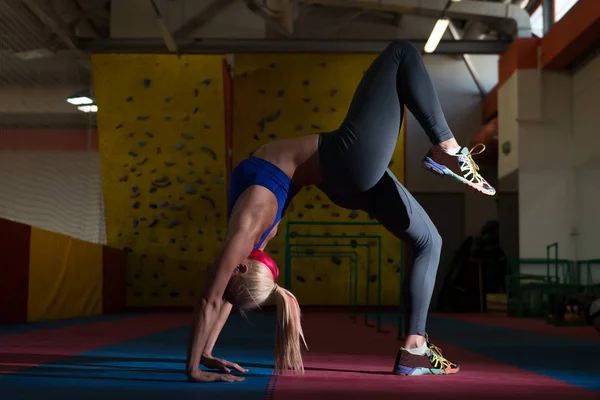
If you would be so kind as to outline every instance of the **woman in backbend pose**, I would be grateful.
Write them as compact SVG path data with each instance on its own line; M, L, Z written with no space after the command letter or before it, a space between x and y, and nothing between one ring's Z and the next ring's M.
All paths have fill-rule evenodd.
M410 315L406 340L396 358L394 373L403 375L446 374L458 372L458 365L443 358L438 348L429 343L425 330L426 320L436 276L442 243L439 233L422 207L398 181L388 168L396 144L405 104L425 131L433 145L423 160L425 167L436 173L449 176L488 195L494 195L495 191L480 175L468 149L459 146L447 124L433 85L418 50L408 42L395 40L374 61L364 75L355 93L344 121L336 131L275 141L262 147L235 168L231 178L228 230L220 254L208 271L201 300L195 309L186 372L191 381L233 381L243 379L229 374L219 374L200 370L200 365L228 372L230 368L245 372L239 365L212 357L212 349L232 307L247 311L260 306L273 294L276 300L277 312L275 355L275 372L288 370L303 371L301 344L304 340L300 319L300 310L296 297L276 284L277 266L262 250L276 233L277 226L291 199L305 185L316 185L335 204L344 208L366 211L393 234L412 246L413 256L409 282Z

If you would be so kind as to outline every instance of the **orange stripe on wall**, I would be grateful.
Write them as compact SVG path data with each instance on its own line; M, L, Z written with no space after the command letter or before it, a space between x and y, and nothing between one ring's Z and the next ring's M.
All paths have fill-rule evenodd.
M501 87L512 75L516 69L537 68L537 48L540 43L540 39L536 38L516 38L508 50L500 57L498 66L499 78L498 87Z
M542 40L542 67L550 69L561 69L566 67L577 57L588 49L593 44L600 39L600 0L579 0L549 31Z
M98 151L98 138L96 130L74 129L2 129L0 132L0 151L5 150L32 151Z

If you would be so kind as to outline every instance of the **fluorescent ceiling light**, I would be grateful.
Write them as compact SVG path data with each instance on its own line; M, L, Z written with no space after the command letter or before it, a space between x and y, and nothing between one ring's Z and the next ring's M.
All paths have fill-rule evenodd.
M84 105L76 107L79 109L77 110L79 110L86 113L97 113L98 109L97 105L91 104L93 105Z
M439 19L436 23L424 48L425 53L432 53L436 49L444 34L449 24L450 20L448 19Z
M71 97L67 99L67 102L74 105L84 105L93 104L94 102L92 99L86 96L83 96L79 97Z

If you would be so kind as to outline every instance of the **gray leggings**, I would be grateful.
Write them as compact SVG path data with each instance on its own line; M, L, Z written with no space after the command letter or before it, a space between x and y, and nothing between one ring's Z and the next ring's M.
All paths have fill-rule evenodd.
M388 168L396 145L403 115L404 104L410 110L434 144L450 139L453 135L447 124L432 82L417 49L407 41L394 41L377 57L365 73L357 88L344 121L336 131L320 134L319 154L322 182L319 187L334 204L349 209L363 210L377 220L389 231L412 247L413 264L408 277L408 291L404 290L409 308L409 316L407 334L424 335L427 315L435 283L442 244L442 240L436 228L424 210Z

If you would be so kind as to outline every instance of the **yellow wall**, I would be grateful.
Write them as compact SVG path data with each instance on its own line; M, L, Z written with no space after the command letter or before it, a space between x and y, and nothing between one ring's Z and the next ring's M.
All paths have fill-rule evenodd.
M222 55L176 55L103 54L92 56L95 96L99 107L98 120L108 245L129 250L127 306L174 306L189 305L196 301L203 273L208 263L215 257L226 228L225 144Z
M31 227L29 278L28 320L33 321L59 319L102 314L102 267L103 263L102 246L95 244L74 239L68 236Z
M262 144L277 139L336 129L342 121L360 78L376 55L336 54L241 54L235 56L233 161L235 166ZM348 304L349 295L348 290L349 276L348 259L338 266L326 259L302 259L294 260L292 268L292 288L302 304ZM284 259L284 222L288 219L301 220L354 221L367 221L368 217L362 212L356 213L336 207L316 188L308 187L296 196L280 226L280 233L270 243L267 250L276 260L283 271ZM383 258L383 302L387 304L398 304L398 280L399 240L380 227L328 228L296 228L299 233L364 234L380 234L384 235ZM390 169L404 182L404 129L402 129ZM365 289L365 264L362 260L359 273L359 301L363 301ZM372 249L371 272L376 273L376 250ZM375 301L376 283L371 283L371 302ZM333 238L315 241L319 243L334 243ZM360 248L361 260L365 259L365 251ZM279 278L283 284L285 276Z

